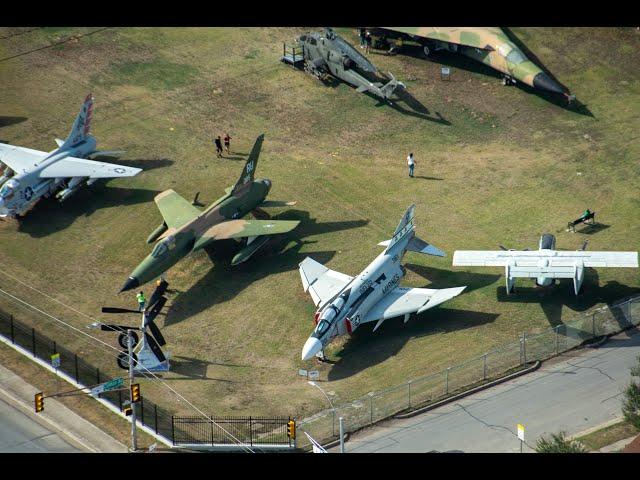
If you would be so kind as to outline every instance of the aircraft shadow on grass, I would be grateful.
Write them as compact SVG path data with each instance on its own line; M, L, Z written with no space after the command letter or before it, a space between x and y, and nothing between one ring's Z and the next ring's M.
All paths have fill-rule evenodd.
M164 380L207 380L231 383L235 383L233 380L208 377L207 374L208 367L211 365L216 365L232 367L247 367L247 365L242 365L228 364L220 362L212 362L200 359L178 355L172 355L170 360L171 364L171 371L176 374L183 376L180 378L170 378L164 377Z
M501 80L503 76L502 73L478 61L467 57L459 53L451 52L444 50L431 53L426 59L421 48L414 46L405 45L402 50L402 54L411 57L429 61L445 66L483 75ZM535 89L521 82L517 82L516 86L521 90L532 95L536 95L544 100L561 108L578 114L595 118L592 112L588 109L587 105L576 100L568 104L566 98L562 95ZM537 59L534 55L527 56L533 61L546 73L552 78L558 81ZM529 51L525 48L522 52L526 55ZM519 42L514 42L518 46L523 45Z
M400 352L409 340L435 334L455 331L476 326L494 321L500 314L444 308L440 306L418 315L413 314L405 325L402 317L386 320L376 332L372 332L375 322L365 324L356 330L346 343L341 351L333 356L339 358L333 365L327 377L331 381L346 378L384 361Z
M307 237L319 234L362 227L367 224L368 220L319 223L309 217L309 212L297 210L289 210L277 216L278 220L301 220L299 226L293 231L283 235L274 236L257 254L246 262L236 266L231 266L231 259L240 248L235 240L225 240L216 242L204 250L214 264L206 274L191 288L175 297L165 318L165 325L171 325L182 321L207 309L212 306L232 299L245 288L255 282L273 274L296 270L298 266L307 256L311 256L318 262L325 263L332 259L337 251L300 252L302 247L316 242L301 240ZM295 238L295 244L291 247L286 247Z
M0 116L0 128L6 127L12 125L24 122L28 119L27 117L15 116Z
M610 225L606 224L598 223L592 224L587 224L583 226L583 228L576 227L576 233L588 235L592 235L597 233L603 230L610 228Z
M396 89L389 102L382 101L380 98L369 92L364 92L364 94L378 101L375 107L387 106L405 115L416 117L424 120L449 126L453 124L447 120L438 112L431 113L427 107L425 106L405 89L400 87Z
M494 283L500 279L501 274L488 274L474 273L463 271L455 271L442 269L409 263L404 266L409 270L428 280L429 284L420 288L428 288L441 289L467 285L462 295L466 294L474 290L485 287Z
M175 162L172 160L164 158L158 159L123 159L119 157L111 156L97 156L94 160L105 162L118 164L129 167L139 168L143 169L143 172L166 167L173 165Z
M36 238L43 237L64 229L70 225L80 216L89 216L97 210L111 207L131 205L149 202L160 192L153 190L131 188L109 187L105 185L103 181L99 181L89 187L82 187L72 198L61 204L53 198L43 199L29 212L19 222L18 230Z
M559 279L557 284L546 287L538 287L524 279L518 279L515 288L515 293L507 294L505 285L498 287L496 293L497 300L501 302L530 303L539 303L551 327L564 324L562 317L562 312L564 305L573 311L568 314L566 320L576 319L576 313L584 312L600 303L608 305L616 303L621 299L640 293L640 288L627 286L615 281L610 281L599 287L599 277L597 271L591 268L586 268L583 286L583 292L579 295L574 295L573 279Z

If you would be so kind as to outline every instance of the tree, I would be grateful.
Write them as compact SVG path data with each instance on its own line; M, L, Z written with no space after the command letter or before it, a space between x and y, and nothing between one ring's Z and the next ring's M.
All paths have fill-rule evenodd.
M588 451L583 444L575 440L568 439L565 432L558 432L560 433L551 434L551 438L549 439L542 437L538 440L535 450L539 453L587 453Z
M625 419L636 428L640 430L640 384L636 383L632 378L631 382L625 390L622 411ZM631 373L632 377L640 377L640 355L638 358L638 365L631 368Z

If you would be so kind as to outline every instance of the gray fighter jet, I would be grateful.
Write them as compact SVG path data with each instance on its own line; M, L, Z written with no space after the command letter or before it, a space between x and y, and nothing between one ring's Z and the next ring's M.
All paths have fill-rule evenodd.
M330 28L326 28L323 32L312 32L300 36L297 41L298 46L302 48L305 71L322 80L326 80L327 76L331 75L356 87L358 92L369 92L385 100L389 100L397 87L405 87L389 72L391 80L384 84L378 80L376 67L366 58Z
M61 202L69 198L84 184L90 185L100 178L126 177L136 175L142 169L84 159L102 155L118 155L123 151L96 151L96 138L89 134L93 105L93 98L90 93L85 99L81 109L66 140L56 139L58 148L48 153L23 147L4 144L0 144L0 163L4 166L0 180L0 217L13 217L22 216L42 198L48 197L57 191L56 196Z
M398 286L407 271L400 263L407 250L424 254L444 257L445 253L415 236L414 215L415 205L411 205L402 218L391 239L380 243L387 248L355 278L329 269L308 257L298 265L304 289L309 292L318 308L315 315L315 330L306 342L302 351L302 360L308 360L315 355L324 357L323 350L330 341L339 335L350 334L363 323L377 321L374 331L387 319L403 315L405 324L413 312L421 313L442 303L460 294L467 286L443 289L407 288Z

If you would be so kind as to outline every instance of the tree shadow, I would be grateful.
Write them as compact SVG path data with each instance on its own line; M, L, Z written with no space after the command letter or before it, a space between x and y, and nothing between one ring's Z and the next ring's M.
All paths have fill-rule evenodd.
M107 156L99 156L95 157L95 160L112 163L116 163L124 166L136 168L140 168L145 171L153 170L154 169L167 167L172 165L176 162L165 158L159 159L156 158L152 159L121 159L118 157L106 155Z
M328 374L328 381L344 379L377 364L381 363L397 354L409 340L430 335L455 331L476 326L494 321L500 314L441 308L435 308L417 316L414 314L405 325L400 317L386 320L377 331L373 332L375 322L365 324L356 330L347 342L341 351L335 355L339 358L332 367Z
M496 293L497 300L501 302L530 303L539 303L551 327L563 324L562 317L563 306L575 312L583 312L600 303L610 305L617 302L621 299L640 293L640 288L627 286L615 281L610 281L599 287L599 277L597 271L592 268L586 268L582 294L575 296L572 279L559 279L557 284L546 287L525 287L521 286L527 279L518 279L514 293L507 295L505 286L498 287Z
M17 116L0 116L0 128L24 122L28 119L27 117Z
M53 198L43 199L19 222L19 231L26 233L35 238L43 237L64 229L70 225L80 216L90 216L97 210L105 208L133 205L152 201L159 191L143 189L112 187L105 186L104 182L99 181L89 187L84 186L71 198L62 204Z
M204 250L215 265L191 288L176 296L165 318L165 325L175 324L208 308L213 305L230 300L252 283L273 274L297 269L300 262L310 255L317 261L325 263L335 256L336 251L300 252L303 246L316 243L312 241L301 240L307 237L331 232L363 227L368 224L368 220L361 220L334 222L318 222L310 217L308 212L291 208L273 218L280 220L300 220L299 226L289 234L274 236L262 249L260 254L237 266L231 266L230 260L239 248L235 240L224 240L216 242ZM295 244L289 248L291 237L295 237Z
M405 267L415 273L428 280L429 284L421 288L432 288L436 289L447 288L458 286L467 286L463 293L468 293L477 289L483 288L494 283L500 279L501 274L487 274L473 273L465 271L460 271L446 270L433 267L410 263L406 263Z

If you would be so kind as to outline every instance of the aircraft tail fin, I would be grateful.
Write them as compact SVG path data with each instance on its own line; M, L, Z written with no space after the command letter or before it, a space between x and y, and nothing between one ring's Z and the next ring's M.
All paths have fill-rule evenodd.
M401 220L396 228L394 233L392 237L388 242L387 247L385 251L389 251L392 247L402 240L407 238L408 234L409 235L413 236L414 228L414 220L415 204L412 204L406 211Z
M388 73L391 79L388 83L381 87L380 90L386 100L393 94L397 87L405 88L404 84L396 79L390 71Z
M264 134L261 134L256 140L245 165L240 177L233 188L230 194L234 194L252 182L254 179L255 172L262 145L264 138Z
M72 146L84 140L89 135L92 116L93 104L93 97L90 92L85 99L81 108L73 124L70 134L60 147L68 146Z

